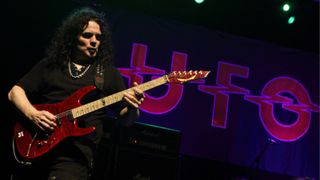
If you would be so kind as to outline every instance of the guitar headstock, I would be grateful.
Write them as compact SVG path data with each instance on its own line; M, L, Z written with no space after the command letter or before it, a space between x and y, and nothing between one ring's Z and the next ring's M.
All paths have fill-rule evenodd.
M206 78L210 71L201 71L203 70L197 71L193 71L189 70L191 71L174 71L167 75L167 79L169 83L183 83L194 80Z

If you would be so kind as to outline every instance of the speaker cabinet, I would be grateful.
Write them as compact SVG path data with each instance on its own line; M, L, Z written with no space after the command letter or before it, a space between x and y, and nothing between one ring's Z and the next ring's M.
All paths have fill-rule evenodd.
M150 153L146 152L127 149L123 149L119 151L117 160L115 164L116 165L114 170L115 174L113 179L122 180L142 180L140 179L147 180L177 180L178 176L178 157L169 156L160 154Z
M180 132L176 130L140 123L136 123L129 127L124 127L108 126L113 128L106 131L104 138L102 139L99 147L95 165L94 180L177 180L179 175L179 162Z

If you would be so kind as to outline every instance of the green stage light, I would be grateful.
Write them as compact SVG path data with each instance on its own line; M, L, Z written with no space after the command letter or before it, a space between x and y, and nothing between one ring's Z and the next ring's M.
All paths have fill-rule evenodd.
M204 2L204 0L193 0L198 4L200 4Z
M293 24L295 20L295 17L294 16L290 16L288 20L288 24Z
M282 6L282 10L286 12L290 10L290 4L286 3Z

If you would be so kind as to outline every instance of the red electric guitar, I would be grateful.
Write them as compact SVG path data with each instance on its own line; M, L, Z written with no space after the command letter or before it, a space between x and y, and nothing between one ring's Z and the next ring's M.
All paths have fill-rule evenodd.
M46 110L56 115L57 122L57 126L53 131L49 133L42 131L33 124L32 125L19 121L18 120L14 126L14 133L13 142L14 152L18 152L23 158L29 161L43 155L52 149L64 139L73 136L83 136L95 131L95 127L79 128L77 124L77 118L122 100L124 92L129 91L131 88L122 91L82 105L80 102L83 97L90 92L96 89L95 86L88 86L80 89L63 101L53 104L49 104L33 105L39 110ZM143 92L166 83L182 83L202 78L206 78L210 71L175 71L171 73L139 85L138 86Z

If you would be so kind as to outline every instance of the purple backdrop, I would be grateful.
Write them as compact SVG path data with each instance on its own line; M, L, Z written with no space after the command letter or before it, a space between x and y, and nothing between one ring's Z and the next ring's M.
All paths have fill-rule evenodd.
M183 85L167 84L146 92L147 99L142 106L142 115L139 121L175 129L182 131L181 149L180 153L188 155L206 158L252 168L255 159L265 146L269 146L260 160L260 167L265 170L278 173L301 177L305 176L318 178L319 156L319 55L294 49L284 48L277 45L206 29L201 27L188 25L173 21L167 21L153 17L148 17L137 14L122 12L115 12L109 14L116 50L116 62L128 83L134 80L143 83L161 75L167 74L174 70L211 70L209 76L203 81L192 82Z

